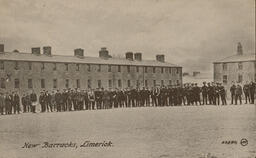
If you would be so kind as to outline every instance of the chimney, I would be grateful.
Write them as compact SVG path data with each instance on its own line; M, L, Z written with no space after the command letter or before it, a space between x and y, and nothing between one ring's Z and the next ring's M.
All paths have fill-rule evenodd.
M4 44L0 44L0 52L4 52Z
M84 50L80 48L74 50L74 55L78 57L84 57Z
M165 62L165 56L163 54L159 54L157 55L156 56L156 60L160 62Z
M36 55L40 55L40 47L35 47L30 50L32 50L32 54Z
M111 57L109 54L109 53L106 47L102 47L100 51L99 52L99 57L102 58L106 58L106 59Z
M43 54L49 56L51 56L51 47L50 46L46 46L44 47L43 48Z
M133 53L132 52L128 52L124 55L126 55L126 59L131 60L133 60Z
M141 61L142 59L142 53L138 52L134 54L134 59L138 61Z
M237 46L237 55L242 55L243 53L243 51L241 43L239 42Z

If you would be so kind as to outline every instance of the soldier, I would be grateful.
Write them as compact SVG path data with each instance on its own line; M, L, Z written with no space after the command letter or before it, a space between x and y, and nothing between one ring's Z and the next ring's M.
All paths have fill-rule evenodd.
M254 104L254 99L255 95L254 97L255 94L256 84L252 82L251 82L249 86L249 90L251 99L251 104Z
M61 111L61 107L63 103L62 102L62 95L58 89L57 92L55 95L55 99L57 108L57 112L60 112Z
M236 86L234 82L232 82L232 86L230 87L231 99L231 105L234 103L235 97Z
M25 111L29 112L32 112L31 108L32 110L32 104L30 96L27 92L26 94L26 98L25 96L26 100L26 104L27 110Z
M51 96L48 91L46 91L45 96L45 106L48 112L50 111L51 113L53 109L52 108L51 100Z
M10 96L8 92L6 92L5 99L5 114L9 115L10 113L11 115L11 105L12 107L11 98L11 94Z
M39 101L39 102L41 106L41 112L45 112L45 97L44 92L40 92Z
M208 89L206 85L206 82L203 82L203 85L201 89L202 89L203 105L207 105L208 104L207 101L207 89Z
M56 101L55 97L55 93L56 92L52 91L51 96L51 104L53 111L56 111L57 109Z
M222 103L222 105L227 105L226 98L226 93L225 89L223 85L222 86L220 82L220 89L219 87L220 91L220 95Z
M241 94L242 96L242 86L241 88L240 84L237 84L235 91L235 105L237 105L237 101L239 98L240 104L242 104L242 99Z
M248 100L249 104L251 102L250 99L251 101L250 94L249 88L250 88L248 81L247 81L245 85L243 86L243 90L245 97L245 103L246 105Z
M207 85L207 93L209 104L212 105L213 103L213 93L214 89L213 88L210 84L211 83L207 83L208 87Z
M21 101L23 108L23 113L27 112L27 104L26 97L25 93L24 93L21 99Z
M31 111L34 113L36 113L36 108L37 100L37 96L33 90L32 93L30 95L31 104L32 106Z
M2 116L4 113L4 97L2 92L0 92L0 112Z
M194 90L193 89L194 94L195 98L194 96L195 100L195 104L198 105L198 104L201 105L200 96L201 91L200 87L197 86L197 83L195 83Z
M14 97L14 112L16 115L16 111L19 115L20 111L20 98L17 92L15 92Z
M95 110L95 95L93 90L91 89L90 88L88 92L89 106L89 110Z

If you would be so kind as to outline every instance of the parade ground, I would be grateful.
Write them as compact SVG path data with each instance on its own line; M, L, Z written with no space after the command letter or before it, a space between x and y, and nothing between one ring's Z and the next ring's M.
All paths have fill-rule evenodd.
M27 113L16 115L5 115L0 117L0 158L10 158L45 157L50 158L54 157L65 158L146 158L248 158L256 158L256 105L237 105L217 106L209 105L207 106L152 107L130 108L87 111L40 113L33 114Z

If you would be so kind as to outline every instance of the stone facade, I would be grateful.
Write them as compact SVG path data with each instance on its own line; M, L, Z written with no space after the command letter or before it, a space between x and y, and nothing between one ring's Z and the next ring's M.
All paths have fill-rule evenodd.
M97 63L73 63L62 61L64 62L48 62L32 61L8 60L0 58L0 91L12 91L17 90L20 94L25 93L34 89L37 93L43 90L47 90L73 88L88 89L89 87L94 89L101 87L108 89L109 88L122 88L133 87L133 88L145 86L150 88L154 86L163 84L166 85L171 85L182 84L182 67L170 65L170 67L164 66L166 67L147 65L136 65L132 64L128 65L102 64L101 62ZM28 85L30 81L33 85ZM16 81L16 87L14 86Z

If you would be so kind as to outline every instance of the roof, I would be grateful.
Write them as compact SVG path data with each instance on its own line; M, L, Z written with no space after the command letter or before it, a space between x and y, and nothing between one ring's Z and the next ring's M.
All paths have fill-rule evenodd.
M236 55L238 54L231 56L227 57L223 59L219 60L213 63L218 63L233 62L240 62L251 61L255 61L256 59L256 57L254 53L245 53L241 55Z
M72 63L91 64L102 64L121 65L128 65L145 66L149 66L168 67L182 67L177 65L166 62L162 62L154 60L144 60L140 61L132 60L128 60L124 58L108 58L108 59L97 57L90 57L86 56L82 57L73 56L55 55L48 56L43 54L37 55L30 53L10 52L3 52L1 53L0 54L0 60L19 61L28 61L47 62L51 62L68 63Z

